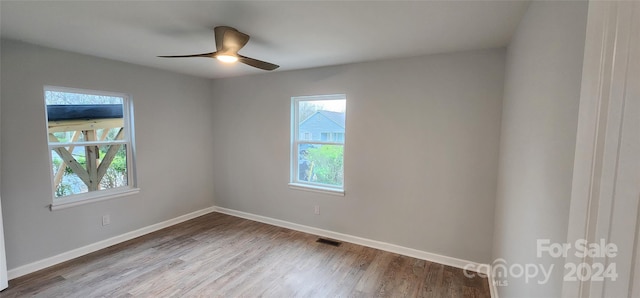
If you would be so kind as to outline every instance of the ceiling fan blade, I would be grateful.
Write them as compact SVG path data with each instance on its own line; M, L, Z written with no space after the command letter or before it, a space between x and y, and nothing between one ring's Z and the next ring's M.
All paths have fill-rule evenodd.
M239 59L238 61L245 64L261 69L271 71L276 69L280 66L274 64L259 60L252 58L246 57L241 55L237 55Z
M226 26L218 26L214 28L214 39L215 37L216 47L217 51L222 51L223 47L223 43L224 33L229 30L235 30L234 28Z
M234 28L226 26L219 26L214 28L217 51L221 53L228 54L236 54L240 49L246 45L250 38L249 35L243 33Z
M156 57L167 58L178 58L197 57L207 57L214 58L216 53L217 52L213 52L209 53L197 54L190 55L186 55L168 56L158 56Z

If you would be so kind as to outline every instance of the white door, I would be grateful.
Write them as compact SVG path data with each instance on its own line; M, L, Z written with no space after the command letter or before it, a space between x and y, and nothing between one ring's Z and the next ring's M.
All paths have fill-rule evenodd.
M632 37L632 45L631 47L633 59L630 63L635 63L634 70L631 70L632 78L635 82L634 86L629 86L629 89L636 88L633 90L629 90L633 93L637 101L640 96L640 74L640 30L637 28L640 27L640 4L635 3L634 17L632 26L636 26L634 33L633 33L635 37ZM634 261L635 260L632 278L631 293L630 297L640 297L640 220L639 218L636 226L635 251ZM640 160L640 156L636 156L636 160ZM636 181L637 184L640 184L640 181ZM640 128L635 128L639 130Z
M640 297L640 98L640 1L590 1L585 48L580 106L568 238L570 244L582 239L601 248L600 241L617 246L617 252L610 256L582 257L569 254L566 260L567 265L588 267L577 281L564 280L563 297ZM601 268L612 268L611 272L601 272Z

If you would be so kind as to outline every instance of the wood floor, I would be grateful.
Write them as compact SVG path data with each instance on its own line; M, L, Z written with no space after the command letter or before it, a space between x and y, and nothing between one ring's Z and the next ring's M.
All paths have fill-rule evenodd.
M217 213L211 213L197 218L81 257L10 281L9 288L0 293L0 297L22 297L26 296L49 297L190 297L194 296L213 297L463 297L490 297L487 278L467 278L460 269L348 243L336 247L316 242L317 236L268 225Z

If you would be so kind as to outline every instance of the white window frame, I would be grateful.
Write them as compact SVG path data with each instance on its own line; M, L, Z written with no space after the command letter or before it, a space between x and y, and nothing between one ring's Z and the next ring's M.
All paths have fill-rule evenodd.
M299 156L298 148L299 144L305 144L338 145L343 146L344 151L346 148L346 126L345 130L344 142L323 141L305 140L300 139L298 123L300 122L298 113L299 109L299 103L302 101L340 100L347 100L346 94L331 94L329 95L297 96L291 98L292 103L291 114L291 129L290 164L290 178L289 187L292 189L310 191L334 195L344 196L345 192L344 187L344 180L342 186L335 186L299 180L299 168L298 164ZM343 166L344 164L344 156L343 158Z
M122 93L53 86L44 86L43 91L43 99L45 106L45 135L47 140L48 150L48 166L50 179L52 202L50 208L52 211L76 206L130 195L138 193L141 190L137 187L136 168L133 110L133 102L128 94ZM49 142L48 119L46 96L46 91L73 93L91 95L119 97L123 98L123 115L124 127L122 140L85 142L74 142L53 144ZM58 147L65 147L70 145L83 146L114 144L125 144L127 157L127 186L109 189L93 191L56 198L54 186L54 175L51 169L53 164L52 157L52 150Z

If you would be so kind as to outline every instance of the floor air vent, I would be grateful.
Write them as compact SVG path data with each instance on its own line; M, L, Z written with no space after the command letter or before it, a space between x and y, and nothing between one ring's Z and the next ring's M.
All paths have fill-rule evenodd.
M316 241L316 242L333 246L338 247L342 244L341 242L329 239L323 238L318 238Z

